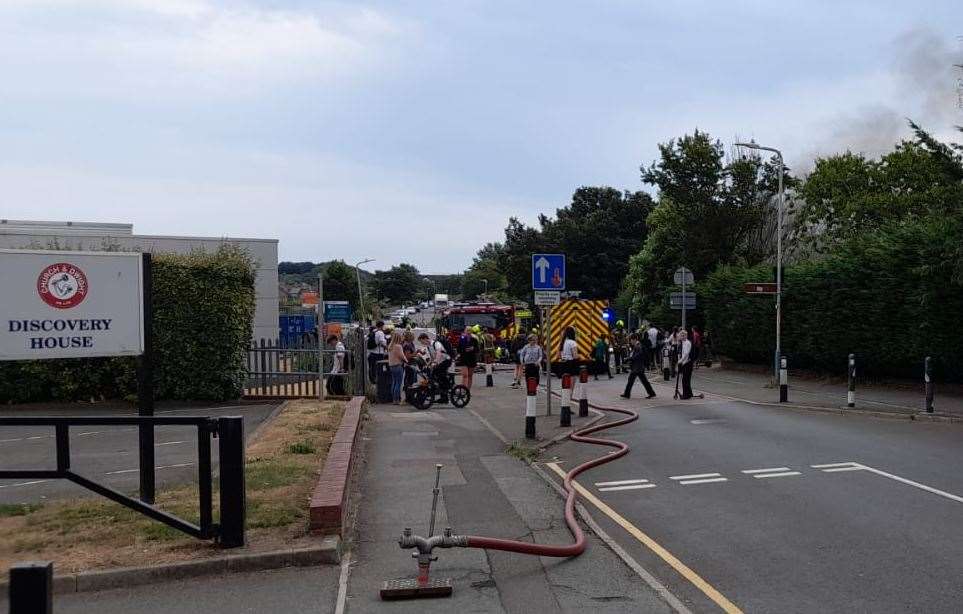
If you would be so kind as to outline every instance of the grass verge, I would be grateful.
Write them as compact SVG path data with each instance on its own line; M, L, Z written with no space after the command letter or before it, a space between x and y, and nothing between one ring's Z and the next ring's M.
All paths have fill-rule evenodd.
M52 560L58 574L115 567L147 565L212 557L224 554L264 551L313 543L307 535L308 501L332 438L343 414L344 402L289 401L270 424L266 424L247 445L246 479L247 491L247 547L225 551L210 542L197 540L126 508L92 494L89 498L49 502L42 505L0 505L0 566L5 568L20 560ZM157 494L157 506L191 522L198 523L198 490L196 483L169 489ZM214 480L214 512L217 519L217 476Z

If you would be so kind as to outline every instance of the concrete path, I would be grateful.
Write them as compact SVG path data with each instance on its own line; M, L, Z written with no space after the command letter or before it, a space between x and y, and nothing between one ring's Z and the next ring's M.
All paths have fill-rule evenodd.
M504 454L505 446L468 408L495 424L518 423L519 433L524 433L524 392L508 389L508 376L499 376L499 388L474 387L472 403L466 409L440 408L425 411L387 405L374 405L366 432L368 456L361 492L361 505L347 600L347 612L586 612L670 612L664 600L596 537L590 536L589 550L579 558L563 560L470 549L439 550L431 571L433 577L453 579L455 590L452 598L386 603L379 600L378 592L384 580L413 577L417 572L415 561L396 544L404 527L411 527L416 534L426 534L436 462L444 465L436 533L451 525L455 533L501 537L556 544L572 540L562 520L562 499L529 466Z

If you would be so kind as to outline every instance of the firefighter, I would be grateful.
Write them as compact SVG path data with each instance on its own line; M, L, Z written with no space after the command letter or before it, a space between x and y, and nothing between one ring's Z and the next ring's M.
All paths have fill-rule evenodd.
M626 352L628 341L627 334L624 327L624 321L618 320L612 334L616 371L617 374L623 372L623 358Z

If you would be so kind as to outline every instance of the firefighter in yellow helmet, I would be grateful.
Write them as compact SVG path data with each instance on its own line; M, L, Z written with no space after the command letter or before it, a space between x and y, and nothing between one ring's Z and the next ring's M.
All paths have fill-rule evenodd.
M612 333L614 356L615 359L616 373L622 373L624 369L623 360L628 348L628 336L625 330L623 320L618 320Z

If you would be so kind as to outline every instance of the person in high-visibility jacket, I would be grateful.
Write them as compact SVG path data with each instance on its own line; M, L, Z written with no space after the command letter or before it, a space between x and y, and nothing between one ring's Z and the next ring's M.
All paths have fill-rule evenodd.
M612 334L616 373L623 373L623 359L626 354L628 346L628 339L623 320L616 321L616 326Z

